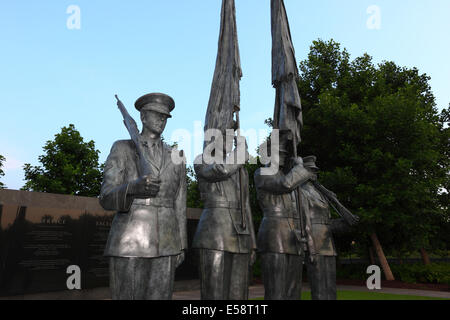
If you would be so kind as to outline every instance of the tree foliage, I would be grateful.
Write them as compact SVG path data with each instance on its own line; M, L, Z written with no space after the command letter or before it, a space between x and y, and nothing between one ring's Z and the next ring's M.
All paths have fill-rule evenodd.
M203 208L203 202L202 202L199 188L197 179L195 173L195 172L192 166L188 166L186 171L187 187L187 207L190 208Z
M353 60L345 49L341 50L340 45L332 40L328 42L314 41L307 59L300 64L299 90L302 100L304 123L301 150L302 155L316 155L321 172L320 179L327 187L336 192L344 204L361 217L362 221L355 234L363 244L370 232L376 232L390 253L403 253L422 247L429 247L439 233L446 216L448 225L449 155L449 131L445 124L449 119L448 109L439 113L429 83L430 77L413 68L400 67L391 61L385 61L377 65L373 64L372 57L366 54Z
M3 170L2 171L3 163L6 159L1 155L0 156L0 177L3 177L5 174ZM4 189L5 187L4 182L3 184L0 180L0 189Z
M55 139L47 142L43 148L45 154L38 157L42 166L32 166L26 163L24 167L26 184L23 188L24 190L62 194L94 197L99 196L102 179L103 165L99 165L99 151L95 149L95 145L94 141L85 142L72 123L67 127L62 128L61 132L55 135Z

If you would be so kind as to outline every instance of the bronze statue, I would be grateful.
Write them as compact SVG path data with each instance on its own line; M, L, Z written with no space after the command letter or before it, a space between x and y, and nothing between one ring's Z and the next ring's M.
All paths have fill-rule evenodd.
M143 96L136 101L135 106L140 112L144 130L139 134L135 121L128 115L122 103L118 101L126 125L133 140L116 141L113 146L105 165L104 178L101 190L100 203L107 210L117 211L113 221L104 254L110 258L110 285L113 299L140 300L149 300L172 299L175 270L182 263L187 247L186 214L186 190L185 163L175 163L171 154L180 152L168 146L160 138L175 106L173 99L165 94L154 93Z
M223 0L222 7L218 55L205 122L205 142L210 129L218 134L214 136L215 140L205 144L204 153L195 159L194 168L197 176L204 207L193 242L193 248L197 249L199 254L199 269L201 284L201 298L209 300L243 300L248 298L249 268L254 260L256 245L249 199L248 182L248 173L243 167L247 157L245 138L233 135L238 128L238 115L240 103L239 82L242 75L238 48L234 0ZM233 140L236 140L236 148L231 151ZM238 161L240 153L245 155ZM236 123L232 118L236 114Z
M301 297L302 273L305 252L301 232L301 216L297 208L294 192L301 185L316 175L303 167L303 159L299 157L289 160L292 153L289 149L290 141L286 138L290 133L280 134L279 160L279 170L275 174L267 175L262 175L262 169L257 170L254 177L258 200L264 216L260 226L257 238L258 251L261 256L263 280L266 300L297 300Z
M249 273L249 265L254 262L254 251L256 247L249 199L248 184L248 175L246 170L240 170L244 165L232 164L231 165L216 163L210 165L203 163L194 165L197 176L204 207L193 242L193 248L198 249L199 255L199 269L201 284L201 298L205 300L244 300L248 298ZM239 145L229 156L234 158L238 148L244 147ZM242 217L241 207L246 215ZM241 190L243 194L243 200L241 203ZM201 155L197 162L202 160Z
M297 247L297 256L304 254L313 293L313 299L336 299L335 260L336 253L333 242L329 207L332 203L345 220L333 222L335 226L353 225L358 219L340 204L333 193L327 190L317 182L315 161L315 157L306 157L304 163L298 156L298 148L301 141L301 130L303 126L303 116L301 102L296 81L299 75L284 0L271 0L272 54L272 84L276 90L273 124L274 129L285 133L285 149L289 149L287 157L280 152L280 158L294 158L290 165L282 165L282 172L269 176L255 177L259 193L260 205L266 210L265 215L266 222L262 224L257 243L271 243L283 240L283 245L263 247L263 272L266 276L264 282L267 297L275 299L295 299L299 291L299 283L288 288L287 284L298 283L301 271L294 273L294 265L299 265L301 258L292 256L294 242ZM273 275L279 272L284 275L291 275L296 279L282 278ZM291 182L290 188L280 187L286 180ZM284 195L279 195L283 189ZM285 250L289 246L291 251Z
M316 156L303 157L304 165L308 172L313 173L313 178L301 185L302 209L307 217L311 224L308 228L311 235L314 241L314 256L311 260L311 250L307 252L307 258L305 262L313 300L337 300L336 287L336 260L337 252L334 244L333 233L342 233L348 230L359 221L358 217L353 215L337 200L336 195L318 183L315 175L319 170L316 164ZM330 208L333 208L342 217L338 219L331 219Z

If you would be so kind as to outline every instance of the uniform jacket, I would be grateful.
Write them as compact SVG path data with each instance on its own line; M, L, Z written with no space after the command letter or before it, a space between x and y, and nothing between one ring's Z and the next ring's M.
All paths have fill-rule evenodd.
M259 228L257 240L258 251L264 253L279 253L297 255L302 255L302 248L299 235L300 231L300 218L297 210L295 196L293 192L298 186L308 180L312 176L307 170L300 166L295 166L287 175L280 170L274 175L261 175L261 168L255 172L255 183L259 204L264 213L264 217Z
M202 199L205 205L197 229L193 242L193 248L225 251L233 253L249 253L256 248L256 242L249 199L248 182L248 174L246 170L239 170L242 166L235 165L217 164L208 165L203 163L200 155L195 162L194 168L197 176ZM240 194L239 171L243 172L243 186L246 223L246 228L242 229L242 216L240 208Z
M310 181L309 181L301 186L301 197L302 209L309 218L311 222L311 234L314 240L315 251L317 255L328 256L336 256L337 254L332 234L333 228L343 223L343 219L335 219L331 220L330 207L326 199L314 186Z
M258 234L257 243L259 252L280 253L298 255L302 254L299 236L300 226L300 219L297 209L294 191L300 186L300 200L301 208L311 225L307 231L313 240L315 254L327 256L337 256L332 234L333 230L340 231L345 229L345 222L341 219L335 219L331 220L329 204L325 198L314 186L309 180L312 176L310 172L301 166L296 166L286 175L280 170L277 174L263 177L258 169L255 174L255 184L257 188L258 199L264 215Z
M134 199L126 194L129 183L139 178L138 157L134 142L130 140L117 141L113 146L105 165L104 178L101 190L100 203L107 210L113 210L117 212L114 218L104 253L106 256L123 257L137 257L148 258L177 255L187 247L186 212L186 187L185 164L174 164L171 158L172 152L178 152L160 141L162 154L160 161L154 161L149 157L152 169L152 176L158 176L161 181L159 192L155 198L143 199Z

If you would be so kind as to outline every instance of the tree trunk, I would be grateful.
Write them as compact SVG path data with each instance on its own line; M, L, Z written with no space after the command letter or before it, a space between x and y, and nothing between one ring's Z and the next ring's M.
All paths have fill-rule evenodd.
M369 257L371 265L375 265L376 264L376 260L375 257L373 247L369 247L368 252L369 250Z
M379 260L384 273L386 278L386 280L391 281L395 280L395 279L389 265L382 248L377 236L376 233L372 233L370 236L371 239Z
M424 248L421 248L420 251L422 258L423 262L425 265L429 265L431 263L430 260L429 256L427 252Z

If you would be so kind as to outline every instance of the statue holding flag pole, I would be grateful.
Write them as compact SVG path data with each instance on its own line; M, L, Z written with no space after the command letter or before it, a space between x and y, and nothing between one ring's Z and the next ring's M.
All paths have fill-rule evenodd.
M244 300L248 299L249 269L255 258L256 243L249 200L248 181L248 172L243 168L248 156L245 139L239 135L240 88L239 83L242 76L236 27L235 0L223 0L222 5L220 33L216 65L205 122L205 142L203 154L197 157L193 164L197 176L204 207L194 238L192 247L198 251L201 288L201 299L206 300ZM233 151L233 140L236 146Z
M272 83L276 90L276 96L273 126L278 135L272 135L267 144L267 149L277 153L275 157L271 153L272 167L274 159L278 159L276 166L279 170L270 174L264 174L262 169L257 170L254 177L259 202L264 214L258 234L257 242L258 250L261 255L263 280L265 289L265 300L298 300L301 295L301 282L304 257L312 240L306 232L305 221L298 192L299 186L316 176L303 167L303 159L297 156L297 146L301 139L300 132L302 125L302 115L301 104L296 82L298 72L286 13L283 1L277 0L271 0L272 31Z
M334 230L339 231L356 223L358 219L354 216L337 201L336 196L318 183L316 174L318 170L315 164L316 158L312 156L303 158L298 155L298 146L301 141L301 131L303 124L301 101L297 86L298 70L286 11L283 0L271 0L272 38L272 83L276 90L276 97L273 124L274 130L279 130L279 139L270 139L268 144L276 144L279 171L271 175L264 175L261 169L254 174L260 206L265 214L259 230L257 244L262 257L262 271L266 300L295 300L300 298L303 262L306 266L314 300L336 300L336 267L335 260L336 252L332 236ZM339 208L338 212L343 219L330 220L330 206Z

